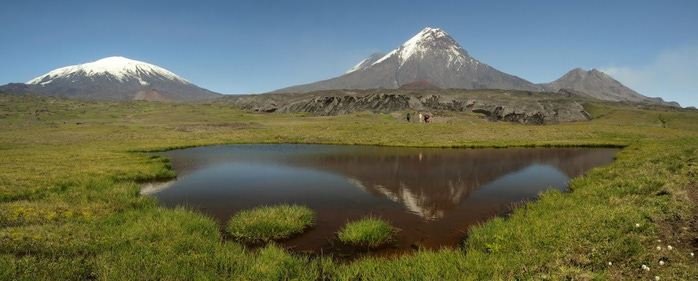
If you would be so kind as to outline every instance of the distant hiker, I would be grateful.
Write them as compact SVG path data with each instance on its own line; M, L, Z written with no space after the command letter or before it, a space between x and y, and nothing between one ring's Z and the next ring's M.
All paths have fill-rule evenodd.
M406 116L406 117L407 122L411 122L410 121L411 116L409 112L408 112Z
M430 116L428 115L424 115L424 120L427 124L428 123L430 122Z
M420 111L419 116L419 122L421 123L423 119L423 115Z

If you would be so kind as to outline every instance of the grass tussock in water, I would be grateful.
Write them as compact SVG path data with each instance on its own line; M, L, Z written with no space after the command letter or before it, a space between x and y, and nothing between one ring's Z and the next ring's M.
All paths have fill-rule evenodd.
M248 210L244 210L237 213L228 221L227 228L228 232L235 238L242 241L253 242L267 242L273 240L285 239L295 234L301 233L306 229L312 226L314 222L314 212L305 206L283 204L275 206L262 206Z
M93 102L0 93L0 280L222 280L639 280L698 280L698 130L698 111L656 108L588 100L584 109L594 117L588 122L534 126L482 120L476 115L449 112L449 122L441 122L440 113L435 111L432 124L408 123L369 112L326 117L303 114L258 114L239 110L222 103ZM255 252L247 251L243 245L222 239L217 223L203 214L182 208L161 208L153 198L139 195L138 181L174 177L166 159L153 158L141 152L226 143L304 143L447 147L575 146L623 146L614 163L593 169L570 182L570 193L546 192L536 201L517 207L509 217L496 218L468 230L463 248L423 251L393 259L364 258L348 263L325 256L311 257L297 254L272 243Z
M368 217L356 221L348 222L345 225L338 233L338 237L340 241L346 244L371 248L376 248L385 245L391 241L395 232L397 231L390 223L380 218L374 217Z

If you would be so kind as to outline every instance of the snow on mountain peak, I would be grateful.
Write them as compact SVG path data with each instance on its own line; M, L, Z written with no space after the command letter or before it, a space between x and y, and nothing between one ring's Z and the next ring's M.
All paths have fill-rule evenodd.
M401 59L406 59L410 57L414 54L421 51L425 50L426 45L440 38L444 37L448 35L440 29L435 29L428 27L404 43L401 47L402 50L399 51L399 55Z
M377 64L393 56L397 56L398 61L402 64L413 56L418 55L422 56L427 52L433 51L438 48L447 52L449 57L449 63L456 61L464 62L468 56L466 51L459 45L445 32L439 28L427 27L408 40L402 45L375 62L373 64Z
M409 40L408 39L407 43L423 41L435 40L444 37L449 36L442 29L438 28L435 28L427 27L421 31L416 35Z
M171 72L160 67L147 63L118 56L104 58L93 62L76 65L68 66L56 69L46 74L30 80L25 84L40 84L44 85L51 82L57 78L66 77L77 74L86 76L105 75L110 75L121 81L132 79L136 79L143 85L149 85L144 79L150 76L160 76L168 79L190 84L191 83Z

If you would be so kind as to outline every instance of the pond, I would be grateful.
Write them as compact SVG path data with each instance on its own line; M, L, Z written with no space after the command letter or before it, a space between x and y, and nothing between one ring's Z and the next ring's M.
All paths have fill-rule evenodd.
M169 158L179 177L164 188L148 188L141 192L155 197L162 205L170 207L183 205L202 212L218 220L222 226L238 211L264 205L293 203L307 206L316 212L316 225L306 232L282 243L295 251L349 256L357 255L356 250L341 245L336 238L336 233L346 222L370 215L384 218L400 229L391 245L370 253L376 255L389 256L420 248L431 249L456 246L461 243L470 226L509 212L522 201L535 200L541 192L550 189L566 191L568 181L594 167L610 163L619 149L613 148L533 148L477 149L400 148L382 147L286 144L250 144L200 147L158 153Z

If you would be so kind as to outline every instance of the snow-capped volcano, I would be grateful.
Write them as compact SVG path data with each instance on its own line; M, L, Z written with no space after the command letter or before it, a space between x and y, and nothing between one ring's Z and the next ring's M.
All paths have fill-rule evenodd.
M379 59L375 59L375 54L358 64L341 76L323 81L281 89L275 92L305 92L317 90L336 89L347 89L398 88L403 85L417 81L443 88L482 89L480 88L527 90L535 91L542 90L542 87L515 76L506 74L478 61L470 56L454 39L441 29L427 27L400 46Z
M185 101L205 99L219 97L220 94L198 87L185 79L163 68L147 63L118 56L105 58L92 62L58 68L27 82L25 87L21 88L23 93L30 93L78 98L101 100L148 100L171 101ZM14 89L20 88L15 84Z
M534 91L540 92L547 91L556 92L561 91L604 100L658 103L673 106L680 106L672 102L665 102L660 98L650 98L640 95L609 76L595 70L587 72L577 69L550 83L535 84L515 76L504 73L475 59L450 36L441 29L427 27L392 51L380 57L380 53L375 53L350 69L341 76L322 81L280 89L274 92L280 93L307 92L322 90L349 89L425 89L431 88L458 89L496 89Z
M469 56L466 51L451 37L442 30L437 28L436 29L427 27L419 33L407 41L402 45L382 58L373 63L378 64L385 60L396 57L400 65L403 65L410 60L415 60L422 59L426 56L432 53L437 52L441 53L446 59L445 61L449 64L463 63L467 62L479 64Z
M184 83L191 84L190 82L163 68L147 63L118 56L114 56L101 59L93 62L59 68L26 82L26 84L37 84L46 85L58 78L76 75L81 75L90 77L103 76L110 76L119 81L124 82L135 79L139 81L143 86L149 84L144 80L154 76Z
M401 46L387 54L380 52L376 52L346 72L346 74L365 69L389 59L392 57L396 57L400 65L402 65L411 59L422 59L425 55L438 49L448 58L446 63L463 63L469 58L472 63L478 63L468 56L467 52L459 45L447 34L442 30L427 27L419 33L407 41Z

